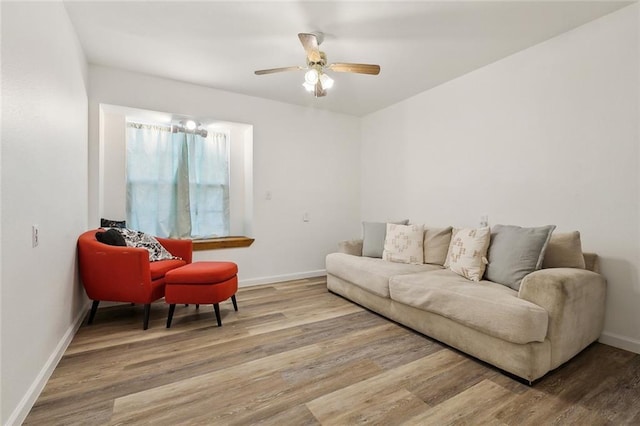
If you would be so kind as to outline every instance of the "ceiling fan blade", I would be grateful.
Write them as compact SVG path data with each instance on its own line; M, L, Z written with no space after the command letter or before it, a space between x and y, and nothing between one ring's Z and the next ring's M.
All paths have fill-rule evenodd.
M326 68L338 72L345 72L367 74L374 75L378 75L380 71L380 65L366 64L344 63L334 63L327 66Z
M304 69L303 67L299 66L292 66L288 67L285 67L269 69L259 70L253 72L257 75L261 75L288 71L295 71Z
M314 95L316 98L326 96L327 93L322 86L320 79L317 80L314 90Z
M321 58L318 46L319 46L318 40L316 34L304 33L299 33L298 36L306 52L308 61L315 63L320 62Z

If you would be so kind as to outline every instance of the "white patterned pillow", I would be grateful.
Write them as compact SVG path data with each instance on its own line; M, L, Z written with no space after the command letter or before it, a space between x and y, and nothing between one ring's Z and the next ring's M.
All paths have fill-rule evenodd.
M149 261L151 262L163 260L180 259L180 258L174 256L161 245L156 238L152 236L139 231L133 230L126 228L110 228L113 229L118 229L122 234L128 247L143 248L147 249L149 253Z
M491 235L489 226L482 228L466 228L454 230L450 245L447 262L449 269L455 273L473 281L481 281L486 267L487 261L486 257Z
M424 249L423 251L424 231L423 225L401 225L388 223L387 226L383 254L382 258L388 261L400 263L419 264L423 264Z

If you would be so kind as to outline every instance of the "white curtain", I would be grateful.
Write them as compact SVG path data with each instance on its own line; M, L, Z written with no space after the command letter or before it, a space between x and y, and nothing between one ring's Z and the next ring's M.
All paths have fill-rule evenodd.
M227 133L210 132L206 138L196 134L180 132L172 133L169 127L144 125L128 122L127 129L127 213L128 227L162 237L183 238L200 238L224 236L229 235L229 150Z

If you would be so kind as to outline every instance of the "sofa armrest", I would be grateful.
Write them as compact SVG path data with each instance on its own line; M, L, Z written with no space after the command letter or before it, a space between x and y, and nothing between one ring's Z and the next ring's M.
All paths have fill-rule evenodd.
M189 239L179 240L181 239L171 239L156 237L156 238L164 248L165 247L173 256L181 257L187 264L192 263L193 242Z
M143 300L151 285L149 259L149 252L143 248L124 247L107 245L90 239L84 238L78 245L79 264L82 281L88 296L94 300L125 301L138 302L138 299Z
M338 245L338 252L352 255L357 256L362 256L363 240L348 240L346 241L341 241Z
M550 268L536 271L526 276L522 282L518 296L543 308L549 313L549 323L547 333L547 338L551 343L551 369L555 368L572 357L598 338L602 331L604 320L606 281L602 275L588 270L569 268Z

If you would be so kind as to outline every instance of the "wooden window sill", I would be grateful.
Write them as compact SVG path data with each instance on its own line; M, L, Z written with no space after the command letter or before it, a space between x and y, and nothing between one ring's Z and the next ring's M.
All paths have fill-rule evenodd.
M242 236L230 236L228 237L215 238L209 239L193 240L193 251L199 251L231 248L248 247L254 242L253 238Z

